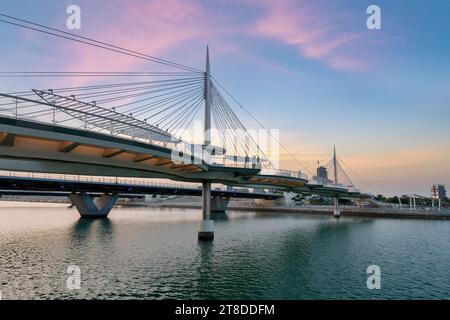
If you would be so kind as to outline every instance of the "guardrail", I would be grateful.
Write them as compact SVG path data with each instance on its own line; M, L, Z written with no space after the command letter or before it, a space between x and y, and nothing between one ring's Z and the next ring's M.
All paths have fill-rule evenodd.
M308 176L299 171L286 170L282 169L262 169L260 174L269 175L283 176L295 178L308 180Z
M85 182L100 183L123 184L146 186L154 186L163 187L174 188L197 189L202 187L198 186L160 182L151 180L132 178L119 177L97 176L88 176L78 175L60 174L44 173L24 172L8 171L10 172L0 171L0 176L7 177L14 177L25 178L40 179L59 180L64 181Z
M37 123L56 125L61 127L86 131L98 133L131 141L136 141L155 146L162 147L175 151L183 151L187 157L193 156L198 157L202 156L188 151L192 150L194 145L182 140L167 141L167 142L156 140L151 138L150 134L148 138L135 136L133 134L134 130L130 130L131 134L130 135L92 126L88 124L81 126L79 124L68 122L66 118L59 120L57 119L58 113L55 114L55 118L46 121L34 119L32 116L20 115L11 115L3 113L5 110L0 108L0 114L6 117L16 119L21 119ZM261 162L255 160L255 157L248 157L248 161L240 162L242 161L234 161L216 156L210 156L203 161L211 165L240 168L245 168L249 169L254 168L261 169ZM72 120L76 121L78 120L74 119ZM199 159L201 163L201 158L199 158Z
M349 186L338 183L339 184L329 183L325 183L321 181L311 180L307 183L311 185L316 185L325 187L346 189L349 192L356 192L361 193L361 190L353 186Z
M209 157L209 159L208 163L215 166L233 167L237 168L256 169L261 169L261 161L258 160L254 157L247 157L245 161L232 160L229 158L233 156L223 156L225 155L215 156L214 155ZM238 157L241 158L243 157Z
M21 178L42 179L66 181L83 182L100 183L121 184L125 184L137 186L150 186L170 188L179 188L196 190L201 189L200 185L181 184L161 182L148 179L101 176L88 176L64 174L42 173L29 172L9 171L0 171L0 177L16 177ZM237 187L233 187L231 191L242 192L250 192L249 188ZM225 186L220 185L213 188L215 190L227 191L229 189Z

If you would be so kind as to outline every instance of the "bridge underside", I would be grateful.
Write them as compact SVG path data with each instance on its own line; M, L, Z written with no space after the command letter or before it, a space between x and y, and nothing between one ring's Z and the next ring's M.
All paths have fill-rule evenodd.
M156 194L161 195L194 196L202 196L202 189L177 186L179 187L148 185L135 185L122 183L71 181L67 180L35 178L15 177L0 177L0 194L7 194L16 195L29 193L30 194L41 194L50 195L53 193L59 195L67 195L74 192L79 193L99 193L129 195L152 195ZM227 198L262 199L273 200L282 197L282 195L270 193L252 192L244 192L237 190L226 191L224 190L211 190L211 197L216 198Z
M76 174L101 175L160 178L170 178L183 177L193 172L200 172L204 170L204 165L176 164L171 160L170 150L161 147L123 139L81 130L59 127L31 122L5 118L0 118L0 169L7 170Z
M305 186L308 180L302 179L285 176L269 175L265 175L260 174L253 176L245 182L247 185L262 186L270 186L269 188L293 189Z

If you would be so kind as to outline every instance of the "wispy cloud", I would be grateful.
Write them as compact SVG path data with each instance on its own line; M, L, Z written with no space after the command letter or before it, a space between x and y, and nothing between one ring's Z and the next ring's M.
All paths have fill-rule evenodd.
M320 1L309 2L303 1L287 0L283 1L252 1L255 5L263 7L263 12L253 25L253 33L262 37L273 39L287 45L295 47L304 58L321 61L332 68L349 71L364 70L367 66L367 56L369 52L366 47L367 43L362 37L369 38L367 32L357 31L363 28L355 28L353 21L359 21L362 26L365 17L354 17L350 11L342 12L338 7L334 10L325 10Z
M166 56L169 51L179 49L179 57L182 61L183 53L182 46L187 44L188 40L201 36L205 29L201 25L204 15L204 9L200 4L190 0L156 0L152 1L138 0L127 2L114 0L102 4L102 12L95 24L95 29L89 28L88 36L101 41L154 56ZM64 53L71 58L67 60L66 69L81 71L126 71L140 69L145 71L154 70L159 66L147 61L89 46L67 43L63 48ZM77 81L85 81L89 79L80 79ZM95 10L94 6L91 10Z
M252 13L247 20L236 20L229 11L217 12L200 1L192 0L134 0L131 5L127 2L113 0L103 4L94 29L89 27L89 36L111 43L153 55L164 56L168 53L182 61L199 61L186 54L194 51L192 47L196 46L197 56L199 43L204 45L210 41L217 44L215 50L217 54L231 54L255 64L285 72L287 70L278 63L251 52L251 43L256 43L263 38L276 40L283 44L295 47L304 59L321 61L331 68L348 71L363 70L367 67L367 57L371 55L365 47L364 33L356 32L353 25L347 22L356 19L347 11L325 11L320 2L310 2L289 0L281 1L266 1L244 0L245 8ZM69 43L63 52L71 57L69 68L76 70L128 70L142 66L142 60L116 54L110 54L96 48L77 46L76 52L70 52L74 47ZM96 4L92 4L91 10L95 10Z

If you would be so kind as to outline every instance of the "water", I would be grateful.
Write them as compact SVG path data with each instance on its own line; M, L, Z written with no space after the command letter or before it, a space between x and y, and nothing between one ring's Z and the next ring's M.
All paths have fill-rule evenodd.
M75 209L68 209L62 206L21 207L0 208L0 290L3 299L52 299L59 298L134 299L388 299L450 298L450 221L350 218L343 217L338 221L331 217L298 214L262 213L231 213L227 220L216 221L216 239L210 243L198 243L196 236L199 210L171 209L114 209L108 219L92 221L80 220ZM366 268L374 263L381 268L381 290L368 290ZM68 290L66 285L68 265L75 265L81 267L81 290Z

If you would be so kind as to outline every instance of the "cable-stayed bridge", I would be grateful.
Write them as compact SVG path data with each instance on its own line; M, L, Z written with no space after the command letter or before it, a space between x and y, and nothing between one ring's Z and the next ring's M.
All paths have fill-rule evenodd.
M311 179L302 171L283 170L278 168L246 127L225 97L229 93L211 74L208 48L204 71L150 56L127 49L16 18L0 14L1 22L115 52L154 62L178 71L130 72L53 72L43 71L1 72L0 77L7 79L69 79L77 78L89 83L89 79L95 79L95 84L79 86L61 86L0 93L0 170L53 173L79 175L145 178L161 178L184 182L202 183L202 220L198 238L210 240L213 236L213 224L210 213L218 198L212 195L211 184L216 183L231 186L292 192L306 192L335 197L335 217L340 215L338 198L367 198L371 195L362 193L354 186L338 161L335 153L328 172L333 173L333 179ZM69 197L83 216L106 216L120 192L118 188L105 193L95 205L92 198L84 191L73 189ZM201 128L195 132L195 120L201 118ZM232 194L224 194L221 198L229 198ZM123 82L123 78L137 80ZM229 95L232 100L237 101L233 96Z

